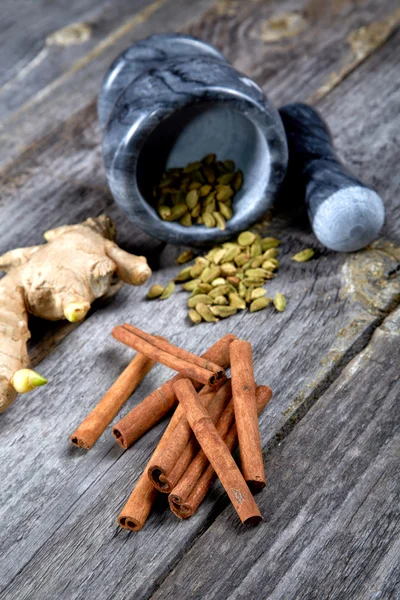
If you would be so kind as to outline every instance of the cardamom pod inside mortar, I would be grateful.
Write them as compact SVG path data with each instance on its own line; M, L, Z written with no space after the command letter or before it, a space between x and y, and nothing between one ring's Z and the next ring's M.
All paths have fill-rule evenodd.
M156 199L158 215L165 221L178 221L182 225L188 227L198 224L203 224L209 228L217 227L223 231L226 227L226 222L233 216L232 203L234 195L243 185L243 173L239 170L235 171L235 163L231 160L218 161L215 154L208 154L200 161L192 162L181 168L171 168L163 173L160 183L153 188L153 195Z

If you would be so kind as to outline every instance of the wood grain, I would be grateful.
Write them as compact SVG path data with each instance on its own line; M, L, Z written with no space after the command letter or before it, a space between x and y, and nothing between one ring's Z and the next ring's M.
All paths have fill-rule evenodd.
M317 247L309 230L298 218L277 210L272 224L262 223L259 230L282 239L282 266L278 278L268 285L269 295L281 290L288 298L288 308L282 315L269 310L260 313L241 315L213 324L191 327L185 319L187 294L179 291L170 301L145 301L146 289L125 287L112 299L99 304L88 320L72 331L40 364L40 372L51 380L46 388L19 399L0 421L1 463L5 466L0 494L1 550L0 580L3 598L33 599L45 596L62 598L148 598L188 549L218 516L215 527L230 519L225 500L218 486L193 518L181 524L160 503L141 534L116 533L115 518L148 459L163 426L158 426L123 455L107 432L88 454L67 445L70 433L126 366L132 354L109 337L113 326L129 320L152 334L162 331L172 342L198 354L228 330L253 342L257 381L272 386L275 395L261 419L261 433L265 452L286 436L295 435L300 418L340 374L345 365L367 344L373 332L399 301L398 208L399 179L396 137L399 123L397 93L399 74L395 59L400 37L396 35L318 105L333 129L338 147L356 174L374 184L383 196L388 210L387 234L398 247L382 242L380 246L346 258ZM1 242L4 248L39 243L41 231L68 221L77 221L105 210L117 221L120 245L132 251L142 248L156 272L152 282L167 283L180 269L173 262L181 250L157 243L131 225L112 202L104 182L94 105L84 108L25 151L4 171ZM169 376L166 369L156 365L127 405L126 411ZM44 322L36 322L34 345L35 356L44 356L54 338ZM318 259L295 265L289 256L309 245L318 248ZM377 569L393 583L395 571L381 563ZM277 91L277 99L291 96L292 79L288 78L285 90ZM390 561L394 550L385 538L381 543ZM309 89L315 89L321 82L316 71ZM64 101L70 116L75 96ZM312 452L320 438L310 432ZM391 469L390 458L383 449L382 460ZM293 51L291 46L284 49L287 62ZM221 21L227 16L227 5L221 7ZM147 22L148 31L161 22ZM57 340L63 331L56 325ZM39 345L44 335L47 347Z
M266 522L256 530L244 531L239 528L230 508L223 513L192 548L151 598L155 600L184 597L188 599L210 599L267 598L271 600L295 600L313 598L368 600L372 598L397 599L400 592L400 569L398 559L400 548L399 528L400 524L398 456L400 451L400 422L398 416L400 309L397 309L375 333L368 347L351 362L341 375L284 442L266 456L265 464L269 479L266 490L256 497Z

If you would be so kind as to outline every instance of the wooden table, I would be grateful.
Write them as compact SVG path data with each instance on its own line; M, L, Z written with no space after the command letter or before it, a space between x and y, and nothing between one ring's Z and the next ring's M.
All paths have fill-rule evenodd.
M239 68L255 79L277 105L296 100L311 101L329 121L339 153L357 175L376 188L384 200L388 215L382 239L365 251L342 256L319 247L318 259L298 265L289 258L303 247L318 247L306 223L276 210L272 222L258 228L282 239L282 268L268 289L271 295L280 290L288 297L287 311L240 314L225 321L192 327L186 319L186 293L156 304L144 300L146 289L125 286L115 297L98 303L80 326L32 321L31 358L51 383L19 400L1 417L0 594L1 599L151 599L392 600L400 598L399 472L400 328L400 167L400 12L398 0L369 0L303 3L299 1L179 0L71 0L61 3L4 0L2 8L0 115L1 207L0 251L40 243L43 230L106 212L117 222L119 244L129 251L145 253L154 271L153 282L167 283L179 270L174 261L183 248L168 247L138 231L115 206L105 183L95 102L101 79L113 58L135 40L162 30L188 31L214 44ZM161 498L143 531L136 535L117 528L116 518L166 423L149 432L127 452L120 451L108 430L89 453L70 446L68 436L129 362L132 353L110 337L112 326L128 320L151 332L160 332L182 346L199 353L228 330L253 342L258 381L271 385L275 396L260 420L268 485L256 498L266 521L256 529L243 529L218 482L193 518L179 523ZM168 376L167 369L157 365L127 404L123 414Z

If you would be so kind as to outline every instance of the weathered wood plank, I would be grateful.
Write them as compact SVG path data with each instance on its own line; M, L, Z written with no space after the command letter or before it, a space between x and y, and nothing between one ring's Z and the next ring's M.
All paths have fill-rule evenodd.
M37 94L10 115L6 121L0 124L0 137L1 143L0 164L8 162L48 132L53 131L68 118L94 102L104 76L113 59L135 41L157 31L172 29L179 29L191 19L204 12L216 0L195 0L189 4L180 0L140 0L142 8L119 26L100 39L99 43L80 57L56 79L39 90ZM132 8L130 3L125 3L124 12ZM95 120L95 113L93 109L92 114ZM118 16L118 6L115 12Z
M215 325L191 327L184 321L186 294L178 294L170 302L149 303L143 300L144 290L125 288L80 326L41 363L40 371L51 376L52 384L28 397L23 397L1 418L2 464L7 465L1 493L1 518L5 526L0 538L3 555L1 580L5 588L4 597L32 598L55 594L62 598L86 596L147 598L184 552L224 507L225 502L217 490L192 520L182 524L168 513L156 512L141 535L115 534L115 517L154 445L159 428L151 432L129 451L121 455L107 435L88 454L69 448L67 437L96 399L110 384L129 359L130 353L111 340L108 334L114 324L130 319L149 331L159 331L191 350L200 351L228 330L254 342L258 378L274 387L275 397L262 419L263 442L267 447L325 389L346 363L363 346L398 296L398 281L394 273L398 263L393 249L371 250L348 258L322 252L319 259L303 265L292 264L288 257L302 247L315 244L311 235L278 216L268 230L284 239L281 275L268 287L271 294L280 289L289 296L288 311L280 315L267 312L235 317ZM372 145L367 137L360 136L358 147L374 165L379 191L385 191L389 200L398 192L398 178L379 179L385 164L394 171L398 160L396 154L380 138L380 100L391 106L390 120L394 129L397 117L395 92L398 72L392 64L383 77L377 68L360 78L359 96L375 128L370 133L380 139ZM55 143L40 169L31 154L27 175L21 174L23 162L16 166L14 185L27 177L20 191L28 201L27 187L33 183L31 202L36 198L35 191L44 190L51 179L51 163L61 191L54 186L47 197L65 214L71 188L57 171L64 160ZM66 144L66 152L73 156L71 180L79 188L101 199L104 193L96 178L101 164L84 162L93 141L83 140L89 146L74 155L74 140ZM342 149L346 146L356 124L357 112L349 87L345 98L339 97L347 128L341 129L342 118L336 124ZM171 262L179 250L167 248L153 259L164 266L156 279L166 283L177 270ZM148 392L167 372L158 366L142 385L136 399ZM131 226L112 208L126 247L133 248ZM340 267L345 262L347 291L344 302L338 300L341 283ZM388 48L383 48L376 58L378 65ZM70 140L76 139L79 126L77 122ZM373 263L378 264L375 275L369 271ZM46 178L41 189L39 182L40 173ZM328 120L339 109L333 105ZM366 280L367 290L359 290ZM158 248L148 242L155 254Z
M400 593L400 568L398 559L400 550L400 480L398 466L400 447L400 426L398 407L400 379L400 360L398 351L400 342L400 309L397 309L374 334L369 346L352 361L335 382L284 442L267 454L265 461L268 482L264 492L256 496L266 522L256 529L243 530L231 508L226 510L191 549L152 597L154 600L174 598L209 599L267 598L271 600L294 600L317 598L360 600L398 598Z
M61 77L85 54L90 53L105 38L123 23L125 27L130 19L152 3L148 0L137 0L129 3L117 0L111 3L105 1L85 0L80 2L74 1L66 3L28 2L9 2L3 3L3 14L7 14L8 27L5 33L0 39L0 54L2 66L0 70L0 120L4 120L42 90ZM21 20L21 10L25 11ZM24 26L29 22L30 27Z
M354 8L351 3L346 3L333 15L324 9L316 20L307 14L308 0L293 0L266 2L259 0L244 5L236 0L221 0L197 25L187 28L189 32L204 38L224 51L233 64L255 78L273 100L279 103L305 99L319 90L335 74L355 58L360 63L366 48L370 51L389 35L400 17L396 12L397 0L385 0L379 3L369 0ZM14 113L0 129L0 165L9 161L27 147L73 114L87 107L93 100L105 72L113 57L131 43L155 30L165 30L169 15L174 15L174 29L179 29L189 16L194 17L216 0L197 0L189 5L178 0L155 0L139 14L139 18L134 17L116 32L112 32L91 50L80 58L66 71ZM377 36L374 29L369 36L362 34L364 25L378 22L391 15L398 15L379 28L381 37ZM276 25L276 18L281 19L281 25ZM362 44L357 43L361 34ZM276 37L271 39L271 31Z

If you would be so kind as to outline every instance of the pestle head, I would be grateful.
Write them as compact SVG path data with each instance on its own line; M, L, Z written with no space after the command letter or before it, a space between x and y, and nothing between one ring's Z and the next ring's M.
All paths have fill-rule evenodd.
M319 204L312 221L313 230L317 238L327 247L336 251L351 252L363 248L376 239L383 225L385 212L382 200L374 190L361 186L352 185L338 190Z

